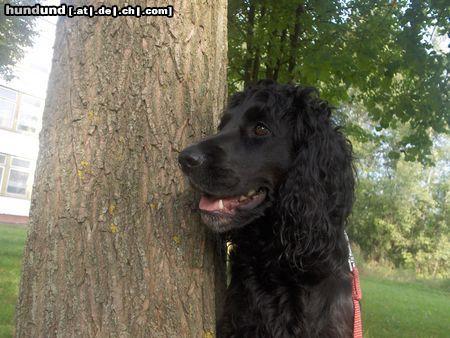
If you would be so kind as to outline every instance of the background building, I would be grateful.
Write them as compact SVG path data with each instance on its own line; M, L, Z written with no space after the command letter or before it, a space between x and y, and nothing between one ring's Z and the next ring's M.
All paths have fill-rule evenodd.
M34 46L26 50L25 57L15 68L15 78L9 82L0 77L0 221L20 223L26 223L28 218L35 166L39 148L39 134L46 93L48 77L50 72L55 30L56 16L36 19L36 28L39 33L35 40Z

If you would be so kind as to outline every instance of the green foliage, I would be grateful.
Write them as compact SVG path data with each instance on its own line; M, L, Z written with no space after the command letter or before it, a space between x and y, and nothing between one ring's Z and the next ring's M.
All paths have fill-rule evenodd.
M445 1L374 1L358 0L348 1L326 0L229 0L229 87L231 92L259 78L267 78L316 86L320 88L324 96L337 106L350 103L358 103L366 109L371 119L376 121L378 129L395 128L406 123L411 126L411 133L398 141L397 150L390 153L393 159L398 158L400 153L404 154L406 160L419 160L426 162L430 154L431 145L430 130L440 133L448 132L450 119L448 89L448 75L449 55L438 52L433 44L435 34L446 34L450 9Z
M24 48L32 45L33 38L36 34L34 28L35 16L7 16L3 13L4 9L4 5L2 3L0 10L0 75L4 76L7 80L13 77L12 67L24 56L23 52ZM35 0L13 0L7 2L12 5L33 5L40 2Z
M381 262L391 262L394 266L415 269L417 275L424 277L449 277L450 262L450 250L449 231L450 217L448 209L450 194L450 161L448 157L450 150L450 138L442 136L434 138L434 144L432 156L435 166L424 166L420 163L405 161L404 156L392 158L389 142L394 143L396 139L401 137L402 131L391 131L383 133L384 143L380 145L369 141L364 143L352 140L358 160L358 170L359 174L355 204L350 222L349 231L351 238L359 244L365 259ZM402 133L408 132L406 127Z

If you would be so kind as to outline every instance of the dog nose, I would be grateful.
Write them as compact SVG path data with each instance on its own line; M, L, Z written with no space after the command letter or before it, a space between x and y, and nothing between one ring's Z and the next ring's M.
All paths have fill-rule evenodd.
M197 149L192 147L189 147L181 152L179 155L178 160L182 167L182 168L187 169L193 169L193 168L201 166L205 160L205 156L204 153Z

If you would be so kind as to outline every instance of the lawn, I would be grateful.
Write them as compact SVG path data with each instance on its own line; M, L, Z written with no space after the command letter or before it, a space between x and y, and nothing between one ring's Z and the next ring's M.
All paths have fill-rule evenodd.
M428 338L449 337L450 327L450 293L437 289L431 288L419 283L404 283L396 281L381 280L373 277L363 277L361 282L363 291L363 300L362 304L365 338L401 338L406 337ZM0 338L12 337L14 322L14 312L20 276L22 254L26 236L26 229L17 226L0 224Z
M441 290L427 287L418 283L404 283L396 281L381 280L367 277L361 280L363 296L362 304L364 337L369 338L413 337L424 338L450 337L450 293Z
M22 227L11 225L0 224L0 338L12 337L14 322L14 313L20 278L21 263L23 250L26 237L26 229Z

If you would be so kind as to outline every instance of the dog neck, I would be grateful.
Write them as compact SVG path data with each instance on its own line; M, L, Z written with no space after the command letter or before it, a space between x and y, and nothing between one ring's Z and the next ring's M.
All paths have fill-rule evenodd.
M232 231L228 236L227 240L231 242L232 252L230 256L231 264L238 263L249 264L261 269L270 269L273 271L279 270L284 272L289 271L289 275L295 279L310 283L317 283L326 278L333 275L347 273L348 267L348 247L344 236L335 239L337 244L332 251L324 255L331 258L327 260L321 259L318 257L302 257L300 263L294 260L292 256L286 255L286 247L282 242L276 226L276 221L270 217L265 216L242 228ZM274 261L273 257L279 258Z

